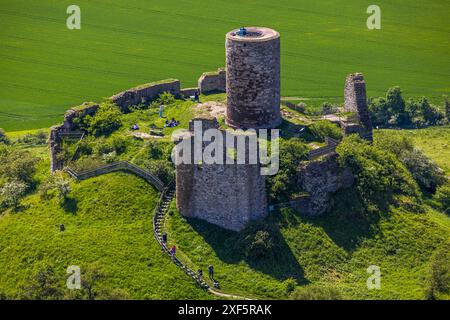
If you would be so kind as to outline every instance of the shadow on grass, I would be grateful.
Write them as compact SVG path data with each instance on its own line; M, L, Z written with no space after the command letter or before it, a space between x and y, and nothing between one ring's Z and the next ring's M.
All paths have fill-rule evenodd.
M245 229L240 232L229 231L199 219L187 218L187 221L192 227L212 248L220 259L227 264L236 264L242 261L246 262L251 268L269 275L281 281L290 278L294 278L299 285L307 284L308 282L304 277L304 273L303 269L298 262L281 234L280 230L266 219L260 222L256 222L251 224ZM246 253L248 245L254 238L256 232L264 230L269 232L274 245L272 249L264 255L257 258Z
M74 215L76 214L78 207L76 198L68 197L67 197L64 202L62 206L65 212L70 213Z

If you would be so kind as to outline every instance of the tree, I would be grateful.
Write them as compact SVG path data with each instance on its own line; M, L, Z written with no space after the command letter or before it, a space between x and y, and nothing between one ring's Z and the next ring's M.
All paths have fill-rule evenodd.
M446 183L439 187L436 192L434 196L434 200L438 202L440 207L443 211L449 215L450 215L450 183Z
M62 172L56 172L50 176L40 187L39 191L41 198L45 199L49 199L53 196L56 196L60 204L64 204L67 199L68 194L71 192L70 179L66 178Z
M396 86L389 89L386 94L386 105L391 117L389 121L391 124L395 124L400 125L408 123L408 119L407 115L405 111L405 102L402 96L401 88Z
M33 181L33 176L36 170L36 165L39 161L39 158L35 157L28 151L22 150L18 150L8 147L0 152L0 177L1 177L8 181L16 181L14 180L22 181L27 184L31 185Z
M444 104L445 116L448 122L449 121L450 123L450 103L447 95L446 97L445 95L444 100Z
M13 209L17 209L21 198L24 196L28 188L27 184L21 181L15 180L17 181L6 182L0 190L0 199L2 200L2 204L7 207L12 207Z
M60 286L60 278L56 276L52 266L42 266L28 281L28 285L22 287L19 295L20 299L33 300L52 300L61 299L63 296L63 291Z
M428 282L428 286L426 294L426 298L429 300L435 300L439 299L441 295L446 295L450 294L450 243L447 243L437 250L432 259L431 264L430 272Z
M11 143L10 142L5 132L1 127L0 130L0 143L7 144Z
M86 130L90 133L96 136L104 135L108 135L115 131L122 125L121 116L122 114L118 106L111 102L108 101L101 104L98 109L95 115L91 116L87 115L82 118L79 118L74 121L80 128Z
M370 99L368 105L369 110L371 117L372 124L375 126L387 126L390 118L390 114L387 105L386 99L384 98L376 98L374 99Z

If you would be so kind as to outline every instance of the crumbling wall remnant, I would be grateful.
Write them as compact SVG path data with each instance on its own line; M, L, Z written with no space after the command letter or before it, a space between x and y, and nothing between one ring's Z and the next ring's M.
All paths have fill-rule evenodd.
M220 68L214 72L206 72L202 74L198 80L198 87L201 94L213 93L217 92L218 93L222 93L226 91L226 72L224 68Z
M115 95L110 98L115 104L119 106L122 112L127 112L131 106L138 105L142 103L147 104L156 99L161 93L166 92L170 93L176 97L181 97L180 81L175 79L168 79L161 81L145 84L126 90Z

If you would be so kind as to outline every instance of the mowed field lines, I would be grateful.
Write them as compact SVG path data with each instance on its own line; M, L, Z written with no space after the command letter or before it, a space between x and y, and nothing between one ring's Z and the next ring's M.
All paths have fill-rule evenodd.
M342 98L344 77L350 72L361 71L365 73L370 96L382 95L389 86L400 85L407 96L416 97L426 95L438 104L442 95L450 93L450 26L448 19L450 8L447 0L432 0L425 2L416 0L376 1L382 10L382 30L371 31L366 28L368 2L359 0L291 0L287 1L183 0L170 1L162 0L81 0L77 1L45 0L34 2L19 0L0 0L0 126L9 131L47 127L59 121L67 108L85 101L98 100L135 85L166 78L179 78L185 87L193 86L201 73L224 65L224 36L227 31L245 25L262 25L277 29L282 34L282 92L283 96L325 99ZM66 25L66 7L75 3L81 7L81 30L67 30Z

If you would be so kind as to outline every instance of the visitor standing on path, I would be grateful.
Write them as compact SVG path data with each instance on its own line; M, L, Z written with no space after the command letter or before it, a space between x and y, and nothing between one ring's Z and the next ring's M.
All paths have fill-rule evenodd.
M162 103L159 108L159 117L162 118L163 118L163 110L164 106Z
M209 277L212 281L214 278L214 269L213 265L209 265L208 267Z

